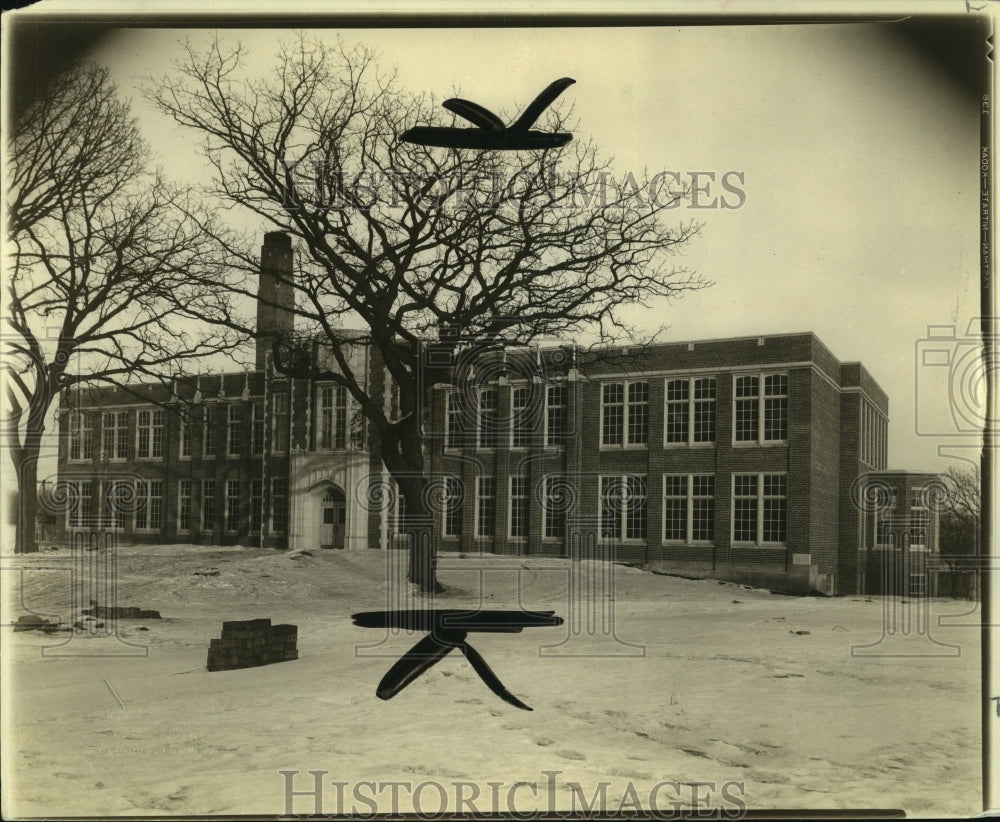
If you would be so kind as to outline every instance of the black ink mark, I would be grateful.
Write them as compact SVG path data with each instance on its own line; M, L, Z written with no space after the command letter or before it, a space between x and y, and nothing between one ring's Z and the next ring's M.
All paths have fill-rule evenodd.
M416 610L363 612L352 615L353 623L359 627L392 628L412 631L429 632L389 669L376 689L376 695L383 700L390 699L456 648L461 651L475 671L492 692L508 703L524 710L532 711L530 707L513 695L503 684L484 659L465 639L470 632L519 633L526 627L559 626L564 620L552 611L537 612L519 611L466 611L445 609L441 610Z
M445 108L474 124L477 128L439 127L426 126L410 128L401 135L402 140L417 144L450 148L468 148L484 150L524 150L553 148L564 145L572 139L571 133L549 133L529 129L541 114L568 86L576 82L571 78L562 78L555 81L542 91L517 120L509 127L491 111L473 102L455 98L445 100L442 104Z

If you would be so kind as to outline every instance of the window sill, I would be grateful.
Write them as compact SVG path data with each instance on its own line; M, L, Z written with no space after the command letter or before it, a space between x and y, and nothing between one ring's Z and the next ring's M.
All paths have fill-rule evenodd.
M735 549L787 549L787 543L781 542L754 543L748 542L741 542L733 541L730 546Z
M661 543L660 547L666 549L689 548L711 548L715 545L715 541L665 541Z

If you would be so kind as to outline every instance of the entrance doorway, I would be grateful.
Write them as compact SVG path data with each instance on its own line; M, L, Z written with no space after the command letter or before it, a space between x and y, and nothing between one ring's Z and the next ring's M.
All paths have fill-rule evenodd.
M337 488L330 488L323 497L319 507L321 519L319 532L321 548L344 549L346 518L346 501L343 491Z

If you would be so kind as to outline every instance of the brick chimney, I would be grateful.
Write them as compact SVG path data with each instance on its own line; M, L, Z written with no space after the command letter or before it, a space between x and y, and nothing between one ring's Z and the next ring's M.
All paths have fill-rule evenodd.
M285 232L266 232L261 250L257 308L256 369L264 370L266 358L276 337L291 332L294 325L294 290L291 282L292 272L292 248L291 239Z

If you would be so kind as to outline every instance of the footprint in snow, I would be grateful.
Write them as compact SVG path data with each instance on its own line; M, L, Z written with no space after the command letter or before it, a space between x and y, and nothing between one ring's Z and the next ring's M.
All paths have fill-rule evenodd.
M578 751L563 749L555 752L556 755L562 758L580 761L586 759L586 756Z

